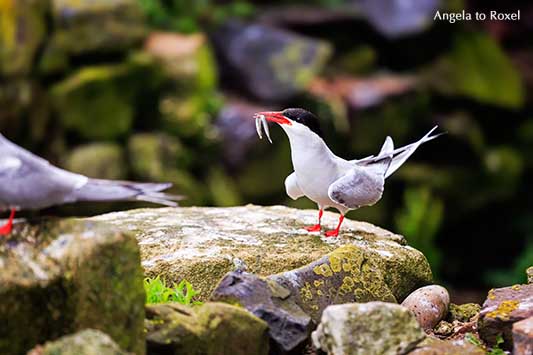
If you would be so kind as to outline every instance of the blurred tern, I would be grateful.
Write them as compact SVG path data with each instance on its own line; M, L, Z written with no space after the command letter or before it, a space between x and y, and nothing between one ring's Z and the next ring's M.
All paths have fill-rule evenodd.
M319 211L317 224L306 229L312 232L321 230L321 221L323 210L330 207L337 209L340 213L339 221L336 229L326 232L326 237L338 236L340 227L347 211L365 206L371 206L381 199L384 188L385 179L397 170L415 151L422 144L440 136L440 134L431 135L437 127L436 126L417 142L395 149L391 138L387 137L378 155L349 161L336 156L328 147L323 139L318 118L313 114L301 108L288 108L283 111L275 112L261 112L254 115L258 136L262 138L261 126L271 143L267 121L278 123L286 133L289 139L294 172L285 179L285 186L288 196L295 200L304 196L317 203Z
M0 134L0 212L10 210L10 216L8 222L0 227L0 235L8 235L11 231L16 210L31 209L40 209L55 205L80 201L106 201L139 200L170 206L175 206L182 197L160 192L172 186L170 183L143 183L95 179L61 169L52 165L47 161L16 145Z

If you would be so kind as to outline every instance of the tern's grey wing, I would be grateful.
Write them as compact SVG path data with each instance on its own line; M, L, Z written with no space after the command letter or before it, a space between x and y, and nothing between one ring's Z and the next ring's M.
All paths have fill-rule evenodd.
M15 145L0 135L0 206L17 207L23 209L37 209L70 201L71 192L87 183L88 177L68 172L53 166L43 159L20 147Z
M301 190L298 184L295 171L293 173L288 176L285 180L286 193L291 199L295 200L303 196L304 196L304 194Z
M351 209L372 205L381 199L384 186L384 177L383 173L379 174L365 168L356 166L350 170L330 185L328 189L328 195L330 199L339 204Z

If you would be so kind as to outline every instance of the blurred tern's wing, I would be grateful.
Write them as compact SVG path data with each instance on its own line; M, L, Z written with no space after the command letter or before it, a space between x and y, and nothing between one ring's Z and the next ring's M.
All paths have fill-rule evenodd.
M360 208L358 207L372 205L381 199L384 186L384 177L383 173L376 173L361 167L356 166L348 171L342 176L330 185L328 189L328 195L333 201L350 209Z
M294 171L293 173L288 176L285 180L286 193L291 199L295 200L303 196L305 196L304 195L299 186L297 181L296 174Z
M82 175L71 173L53 166L47 161L12 143L0 135L0 204L10 206L19 207L23 209L36 209L71 201L71 192L87 183L88 178Z

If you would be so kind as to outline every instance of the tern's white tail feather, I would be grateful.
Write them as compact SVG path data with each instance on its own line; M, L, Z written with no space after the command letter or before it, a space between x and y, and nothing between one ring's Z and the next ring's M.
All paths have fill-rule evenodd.
M432 136L431 135L437 128L439 126L435 126L423 137L418 141L396 149L393 149L392 139L388 136L380 152L377 156L370 156L363 159L354 161L356 163L360 165L370 166L376 164L381 164L392 156L392 159L385 173L385 179L391 175L402 166L405 162L417 149L420 145L434 139L443 134L443 133L436 134Z

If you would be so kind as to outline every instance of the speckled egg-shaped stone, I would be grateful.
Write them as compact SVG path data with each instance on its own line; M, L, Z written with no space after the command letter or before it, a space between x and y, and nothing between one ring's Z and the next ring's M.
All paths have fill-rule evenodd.
M418 289L411 293L402 303L402 305L410 310L415 316L421 326L425 330L432 329L440 321L445 317L448 311L450 300L449 293L444 287L437 285L430 285Z

